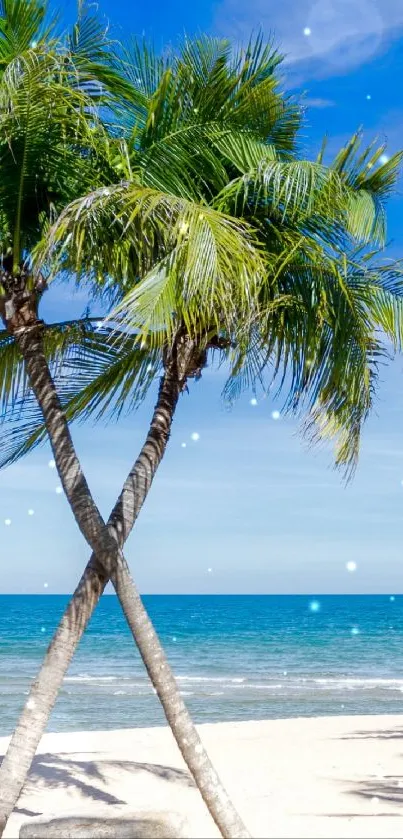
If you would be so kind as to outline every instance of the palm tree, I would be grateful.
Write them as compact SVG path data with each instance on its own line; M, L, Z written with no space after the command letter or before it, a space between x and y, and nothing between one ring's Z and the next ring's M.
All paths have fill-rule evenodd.
M159 646L121 556L115 568L116 542L122 545L138 513L166 445L176 403L188 377L201 372L209 349L219 349L233 361L232 383L246 373L256 379L276 354L278 370L292 360L294 375L293 400L298 404L301 394L314 394L320 420L328 413L337 430L350 428L349 408L356 407L358 432L369 404L366 384L359 388L357 370L370 370L376 317L364 303L356 313L345 269L352 271L353 260L340 260L339 251L349 234L368 241L379 231L379 209L372 190L342 178L337 165L328 170L321 164L300 164L290 159L298 117L295 106L285 106L275 90L273 71L278 60L258 45L234 67L221 43L215 46L217 61L211 61L214 44L207 42L193 47L187 44L174 72L141 53L144 84L135 99L138 138L132 128L126 142L119 140L118 159L111 164L127 176L116 185L103 186L70 204L50 231L42 260L62 254L57 266L75 270L112 295L129 290L116 311L116 317L128 316L135 336L120 335L122 355L111 373L109 353L99 378L91 380L85 392L66 399L67 414L73 416L100 401L96 389L101 385L101 398L120 388L127 392L127 383L146 388L148 381L140 344L155 364L164 370L159 398L149 436L110 521L113 544L104 541L103 524L89 496L64 426L63 447L57 445L63 418L47 373L42 390L35 384L41 348L30 343L31 357L19 340L33 388L41 404L67 494L86 538L96 550L60 627L29 700L4 763L4 770L12 779L3 819L14 805L60 683L78 640L107 580L111 576L173 730L224 835L247 835L239 821L224 817L228 804L187 718ZM66 452L80 479L79 493L88 507L83 521L76 504L77 481L66 476L62 456ZM381 271L372 268L372 282L386 297L379 309L391 308L394 288L385 291ZM343 342L347 334L361 363L350 363ZM347 310L351 332L341 328L337 312ZM236 213L253 221L258 237L241 221L235 222ZM89 351L95 348L96 336L85 329ZM332 375L324 377L324 359L330 360ZM212 788L219 793L218 800L210 802ZM217 208L230 210L232 217L219 214ZM196 137L198 159L191 158ZM395 334L396 312L389 329ZM17 757L21 760L20 773L15 772ZM366 281L360 264L362 289ZM262 106L270 101L269 116ZM309 369L308 352L315 358ZM114 345L103 342L111 354ZM44 690L44 677L52 677ZM397 272L388 271L394 283ZM41 435L34 431L31 443ZM278 143L279 154L269 139Z
M38 306L47 282L43 262L34 271L31 259L35 248L60 208L87 186L100 181L100 156L103 174L109 162L105 149L105 136L94 109L94 98L87 93L93 81L88 71L91 62L83 60L80 38L76 50L61 50L57 44L51 49L44 43L19 44L20 49L15 56L13 34L20 34L32 16L31 4L20 0L15 3L7 1L2 22L4 40L13 44L12 55L5 55L0 90L3 135L1 217L2 259L0 312L8 335L12 337L23 360L27 379L43 415L61 481L80 529L95 553L91 568L80 589L99 595L109 576L114 580L143 658L161 698L181 749L217 824L225 836L243 836L248 835L210 763L179 694L160 645L132 581L126 563L120 554L115 524L106 527L91 495L74 448L61 403L54 385L45 351L44 324L38 319ZM261 261L246 226L209 208L207 215L210 244L216 255L215 269L225 274L236 292L236 276L243 275L246 290L254 286ZM44 716L41 704L31 698L26 707L26 714L14 739L14 756L23 735L30 754L38 731L42 729ZM177 377L169 371L179 365L173 358L165 374L154 424L160 434L164 431L163 400L168 401L170 412L179 394ZM3 764L3 809L0 822L3 829L17 784L12 748ZM181 217L200 217L200 206L188 200L184 202L168 195L157 194L158 202L175 215L178 223L183 224ZM156 243L138 238L136 248L146 263L150 262ZM167 243L161 229L158 245L167 252ZM147 445L150 449L155 435L152 427ZM58 683L59 671L56 666L53 678ZM96 95L102 83L96 78ZM47 690L52 695L53 688L51 679Z

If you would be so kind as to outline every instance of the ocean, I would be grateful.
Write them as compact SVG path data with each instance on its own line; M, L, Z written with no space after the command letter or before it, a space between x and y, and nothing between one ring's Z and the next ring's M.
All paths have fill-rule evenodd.
M143 599L162 641L188 707L196 722L205 722L333 715L403 713L403 595L357 596L166 596L148 595ZM49 731L91 730L160 725L166 722L114 596L105 596L97 609L64 682L49 725ZM0 596L0 736L12 731L26 697L30 681L34 677L68 598L64 596L45 595L31 596Z

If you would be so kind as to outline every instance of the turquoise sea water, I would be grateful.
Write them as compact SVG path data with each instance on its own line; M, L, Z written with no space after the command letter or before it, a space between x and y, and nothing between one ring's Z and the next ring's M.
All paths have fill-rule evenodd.
M337 714L403 713L403 596L150 596L144 601L160 635L188 706L197 722ZM87 631L65 681L49 727L53 731L163 725L164 718L127 629L115 597L104 597ZM10 734L25 699L30 681L34 676L67 600L64 596L0 596L0 735Z

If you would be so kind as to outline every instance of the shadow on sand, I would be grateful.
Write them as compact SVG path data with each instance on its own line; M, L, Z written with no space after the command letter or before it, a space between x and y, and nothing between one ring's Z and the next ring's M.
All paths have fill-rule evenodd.
M357 731L339 738L345 740L354 740L377 739L382 740L403 739L403 729L400 726L399 728L386 730L384 729L370 731L366 730Z
M369 778L357 781L349 792L350 795L366 800L373 805L372 810L367 814L375 816L403 817L403 776L393 775L384 775L380 778ZM403 740L403 728L399 727L388 729L358 730L342 737L341 740L381 740L385 741L392 740ZM383 802L401 806L394 812L381 812Z
M179 783L188 788L195 787L193 780L186 771L163 765L123 760L110 760L98 758L79 760L67 753L46 753L35 756L29 775L28 783L32 781L42 783L50 790L59 789L78 790L83 798L112 805L125 805L126 801L108 792L104 788L108 783L108 775L110 770L122 770L134 777L140 773L147 773L163 781ZM19 812L29 816L41 814L20 807ZM89 753L88 758L93 757Z

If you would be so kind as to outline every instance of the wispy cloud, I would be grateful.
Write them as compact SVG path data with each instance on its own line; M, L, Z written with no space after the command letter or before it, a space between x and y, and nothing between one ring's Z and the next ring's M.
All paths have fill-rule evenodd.
M297 66L302 78L332 75L347 71L371 59L399 34L403 27L403 5L400 0L305 0L283 0L275 5L264 0L221 0L217 7L215 27L220 33L243 40L249 36L252 29L261 28L267 36L274 32L276 41L287 56L286 60L289 65Z
M323 98L312 98L308 97L304 99L304 105L309 108L325 109L330 107L334 107L336 103L331 100Z

